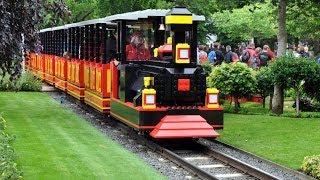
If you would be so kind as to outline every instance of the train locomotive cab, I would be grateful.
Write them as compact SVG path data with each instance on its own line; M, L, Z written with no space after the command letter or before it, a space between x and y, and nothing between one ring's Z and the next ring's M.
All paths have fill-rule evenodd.
M197 65L197 26L199 21L205 21L203 16L193 15L190 11L183 7L176 7L169 11L165 10L148 10L122 14L119 18L113 18L112 22L117 23L118 32L119 38L117 43L118 59L122 63L117 67L118 71L114 69L112 75L120 78L112 78L112 93L110 101L110 115L140 131L147 132L154 138L193 138L208 137L215 138L220 135L214 130L223 128L223 108L218 103L218 90L212 89L206 87L206 76L201 66Z

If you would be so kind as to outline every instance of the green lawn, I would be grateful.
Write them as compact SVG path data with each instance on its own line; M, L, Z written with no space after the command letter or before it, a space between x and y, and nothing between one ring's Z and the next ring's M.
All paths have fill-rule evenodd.
M84 120L67 110L62 108L59 104L44 93L27 93L23 92L15 93L0 92L0 110L7 122L7 130L9 134L16 134L16 139L13 144L17 155L17 162L19 167L24 173L24 179L140 179L166 179L163 176L147 165L137 157L121 147L97 130Z
M221 137L217 139L253 153L270 160L290 168L298 170L301 167L303 159L306 156L320 154L320 118L294 118L278 117L266 115L251 115L229 114L225 113L224 130L220 130Z

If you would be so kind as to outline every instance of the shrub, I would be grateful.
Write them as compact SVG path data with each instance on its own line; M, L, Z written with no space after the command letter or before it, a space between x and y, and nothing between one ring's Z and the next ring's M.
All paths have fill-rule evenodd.
M0 80L2 79L2 81L0 83L0 91L11 91L15 90L15 82L10 80L9 77L10 76L6 76L2 78L2 77L1 76Z
M320 110L318 106L315 104L313 104L311 100L306 98L303 98L299 99L299 106L301 111L306 112L316 112ZM296 102L294 102L292 106L294 109L296 106Z
M0 81L0 91L40 91L41 89L41 81L38 77L33 75L30 71L25 71L27 72L23 73L21 77L17 79L10 79L9 76L5 76L3 79L2 84Z
M303 172L316 178L316 179L320 179L320 155L315 155L313 156L308 156L304 158L303 162L302 167L301 166Z
M22 179L22 172L17 169L17 165L18 164L14 163L15 153L14 155L14 150L10 145L10 144L14 139L14 137L9 135L4 132L6 126L5 125L5 121L0 114L0 155L1 153L0 160L0 179Z
M40 91L41 89L42 82L41 81L38 77L33 75L30 71L26 71L19 80L17 84L18 87L16 88L20 91Z

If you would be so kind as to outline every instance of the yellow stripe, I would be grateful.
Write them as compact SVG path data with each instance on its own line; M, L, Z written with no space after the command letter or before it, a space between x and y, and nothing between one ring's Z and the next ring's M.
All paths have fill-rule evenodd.
M75 87L79 90L85 90L85 88L81 88L77 86L72 84L73 83L68 82L68 85Z
M132 122L124 118L119 115L116 114L112 112L110 112L111 115L126 123L136 128L138 128L140 127L136 124L135 124Z
M109 107L102 107L91 101L89 101L85 99L85 102L99 109L100 110L108 110L111 108Z
M168 15L170 16L166 16L165 19L166 24L192 24L192 20L193 20L191 15Z
M110 93L111 91L111 71L109 68L107 71L107 92Z
M85 93L87 93L91 95L96 97L97 99L102 100L110 101L110 98L102 98L96 95L96 94L86 90Z
M68 90L67 92L69 92L67 93L73 96L78 99L84 98L84 96L81 96L77 94L72 91Z

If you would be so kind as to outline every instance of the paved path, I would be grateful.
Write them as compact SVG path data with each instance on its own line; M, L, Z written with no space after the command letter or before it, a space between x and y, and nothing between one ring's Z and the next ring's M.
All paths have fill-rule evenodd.
M42 86L42 90L40 91L47 92L52 91L56 91L56 89L52 86L45 83L43 83Z

